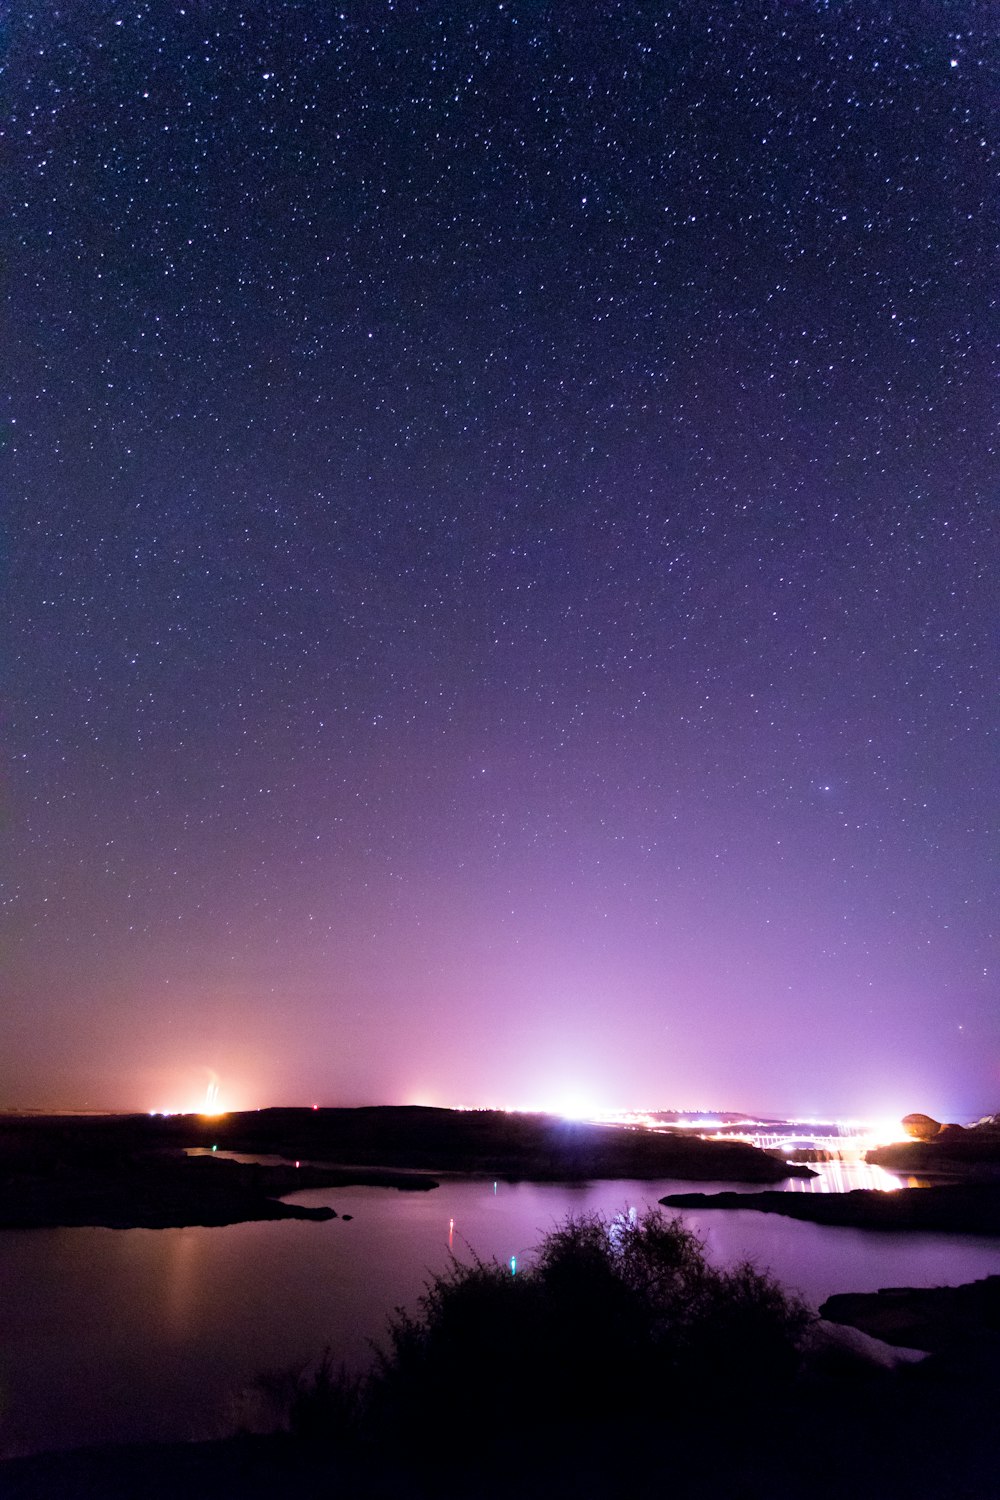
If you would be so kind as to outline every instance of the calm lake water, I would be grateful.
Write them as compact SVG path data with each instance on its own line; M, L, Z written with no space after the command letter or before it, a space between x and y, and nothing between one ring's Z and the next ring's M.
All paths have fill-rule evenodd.
M394 1305L414 1305L429 1274L446 1268L450 1255L525 1259L547 1230L570 1215L597 1209L609 1215L657 1201L665 1192L722 1189L733 1184L598 1182L577 1186L446 1180L435 1192L410 1194L375 1188L323 1189L297 1195L299 1202L328 1203L351 1221L251 1223L216 1229L136 1230L68 1229L0 1233L0 1453L4 1456L91 1442L216 1437L253 1413L249 1392L257 1375L317 1358L328 1345L336 1360L363 1367ZM883 1285L954 1285L1000 1271L1000 1240L944 1235L896 1235L826 1228L747 1211L684 1215L717 1263L749 1256L815 1305L832 1292L875 1290Z

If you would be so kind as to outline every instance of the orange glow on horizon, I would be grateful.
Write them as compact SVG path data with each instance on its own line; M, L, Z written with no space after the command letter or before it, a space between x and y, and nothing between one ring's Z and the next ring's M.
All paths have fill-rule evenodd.
M183 1102L173 1102L167 1107L151 1108L148 1114L168 1117L178 1115L197 1116L208 1119L215 1119L229 1112L234 1107L231 1100L225 1102L222 1100L220 1079L214 1070L206 1069L201 1076L207 1075L208 1080L201 1098L197 1096L188 1084L182 1095L187 1095Z

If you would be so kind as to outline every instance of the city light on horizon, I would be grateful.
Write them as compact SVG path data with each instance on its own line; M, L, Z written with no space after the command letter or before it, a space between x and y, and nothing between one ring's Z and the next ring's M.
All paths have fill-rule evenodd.
M881 1113L865 1119L832 1115L825 1117L782 1116L774 1112L752 1114L735 1109L720 1112L731 1117L724 1122L718 1111L679 1110L667 1104L658 1109L614 1109L595 1106L570 1086L548 1100L514 1106L509 1104L440 1102L418 1092L409 1094L403 1102L414 1107L453 1109L458 1112L491 1111L524 1115L545 1114L574 1123L609 1124L652 1131L681 1130L713 1139L743 1139L759 1142L776 1124L799 1136L808 1136L815 1127L838 1129L834 1140L863 1142L867 1148L899 1142L910 1138L902 1124L902 1114ZM148 1109L151 1116L194 1115L210 1118L229 1113L272 1107L301 1108L316 1111L326 1107L348 1107L352 1105L289 1104L272 1101L266 1105L243 1103L237 1108L223 1104L221 1079L211 1071L202 1100L172 1107ZM377 1102L392 1108L392 1101L382 1100Z
M569 1121L626 1125L634 1128L683 1130L702 1135L735 1138L734 1132L764 1134L774 1122L796 1127L806 1136L812 1127L836 1125L844 1136L863 1138L869 1146L891 1144L908 1138L901 1122L904 1115L917 1111L965 1125L973 1123L989 1111L949 1109L929 1093L891 1109L810 1111L749 1108L741 1097L712 1107L695 1108L667 1095L658 1105L639 1107L605 1105L581 1085L566 1082L547 1093L506 1097L490 1094L480 1099L423 1088L403 1088L394 1096L337 1096L332 1090L319 1100L300 1089L267 1090L260 1069L254 1085L208 1068L181 1068L172 1079L161 1068L155 1097L140 1106L149 1113L211 1116L271 1108L341 1108L404 1105L462 1111L494 1110L514 1114L547 1114Z

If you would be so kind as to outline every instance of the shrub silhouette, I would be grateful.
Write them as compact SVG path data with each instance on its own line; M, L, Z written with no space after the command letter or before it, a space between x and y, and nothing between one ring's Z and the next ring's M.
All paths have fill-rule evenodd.
M361 1390L338 1381L326 1359L313 1381L301 1381L290 1409L290 1428L344 1446L346 1418L352 1442L368 1451L404 1455L409 1464L440 1464L443 1434L449 1464L499 1472L530 1458L648 1448L649 1440L722 1426L727 1440L736 1439L757 1410L757 1398L772 1400L798 1367L797 1339L810 1314L768 1277L747 1264L723 1271L708 1265L700 1242L681 1220L655 1209L642 1216L576 1218L549 1233L530 1262L514 1276L506 1265L474 1259L431 1279L415 1313L398 1310L389 1323L388 1341Z
M727 1384L746 1383L748 1393L788 1378L797 1366L797 1338L809 1314L772 1280L746 1263L725 1271L709 1266L698 1238L681 1222L655 1209L641 1218L592 1216L570 1221L547 1236L532 1263L517 1277L497 1263L457 1264L429 1285L417 1315L397 1313L372 1388L372 1404L383 1418L414 1433L445 1421L457 1425L473 1446L488 1443L501 1415L535 1441L541 1431L559 1437L571 1429L649 1417L650 1413L704 1404L704 1392L724 1375Z

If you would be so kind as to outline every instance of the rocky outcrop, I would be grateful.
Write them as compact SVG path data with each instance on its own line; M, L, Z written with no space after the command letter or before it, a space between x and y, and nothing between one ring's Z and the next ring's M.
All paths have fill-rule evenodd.
M958 1286L925 1289L903 1288L884 1288L872 1294L840 1294L830 1297L820 1308L821 1316L831 1322L849 1326L888 1344L939 1353L990 1347L1000 1355L1000 1274Z
M964 1127L955 1123L942 1124L925 1115L909 1115L903 1121L911 1139L876 1148L867 1153L866 1161L903 1174L1000 1180L1000 1128L995 1117L988 1117L974 1126Z
M926 1351L913 1347L901 1347L867 1332L849 1320L837 1321L822 1314L807 1326L800 1341L800 1349L806 1368L812 1371L833 1368L842 1372L852 1366L889 1370L919 1362L927 1357Z
M901 1122L908 1135L915 1140L923 1142L950 1140L966 1133L965 1126L952 1122L943 1124L924 1114L917 1113L905 1116Z

